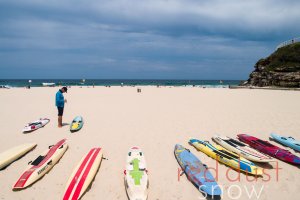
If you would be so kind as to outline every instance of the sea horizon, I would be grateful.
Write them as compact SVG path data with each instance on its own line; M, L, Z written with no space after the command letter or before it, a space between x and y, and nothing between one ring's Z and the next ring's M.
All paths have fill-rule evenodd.
M214 87L229 87L230 85L235 86L239 84L243 80L210 80L180 79L0 79L0 85L4 86L13 87L26 87L30 85L32 87L43 87L43 83L50 83L55 85L53 86L58 86L62 85L67 86L109 86L191 86Z

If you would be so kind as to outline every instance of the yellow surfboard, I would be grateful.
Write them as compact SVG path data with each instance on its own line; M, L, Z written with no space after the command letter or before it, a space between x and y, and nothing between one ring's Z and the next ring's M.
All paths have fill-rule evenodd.
M218 145L213 145L211 144L207 141L203 141L195 139L190 139L189 143L193 146L198 150L201 151L210 157L238 171L240 171L244 172L248 174L257 175L262 175L263 173L262 168L256 166L255 164L248 160L232 152L230 152Z

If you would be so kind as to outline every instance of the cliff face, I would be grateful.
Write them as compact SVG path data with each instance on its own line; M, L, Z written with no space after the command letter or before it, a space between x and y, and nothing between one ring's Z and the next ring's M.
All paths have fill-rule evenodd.
M248 86L254 86L263 87L267 86L288 87L300 87L300 43L295 43L278 49L272 54L268 57L260 60L256 63L254 71L250 75L249 80L241 85Z

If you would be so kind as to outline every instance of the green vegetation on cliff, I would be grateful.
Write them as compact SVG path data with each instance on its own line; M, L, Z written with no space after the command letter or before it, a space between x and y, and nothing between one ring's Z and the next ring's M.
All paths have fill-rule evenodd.
M241 85L249 86L268 87L273 86L277 87L300 88L300 42L296 42L285 46L278 49L267 58L261 59L257 62L255 66L255 70L250 74L249 79L245 82Z
M265 70L267 71L282 72L295 72L300 71L300 43L294 43L278 49L266 59L262 59L258 61L257 65L260 65L265 66Z

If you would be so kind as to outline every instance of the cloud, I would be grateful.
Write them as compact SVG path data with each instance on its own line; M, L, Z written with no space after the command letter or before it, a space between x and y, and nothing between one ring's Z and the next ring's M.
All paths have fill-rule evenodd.
M293 0L282 1L276 0L245 1L235 0L229 0L225 2L220 0L115 0L108 1L94 0L66 0L62 1L54 0L50 1L34 0L22 1L10 0L0 2L0 67L3 78L11 76L13 70L24 68L33 69L45 69L50 75L55 75L55 70L67 70L73 68L85 68L94 72L86 72L78 70L69 76L79 76L81 72L89 76L95 75L94 71L101 72L101 77L136 78L142 77L147 78L163 77L174 78L213 78L216 73L221 79L245 79L257 60L271 53L279 42L299 36L300 28L297 24L300 17L300 2Z

